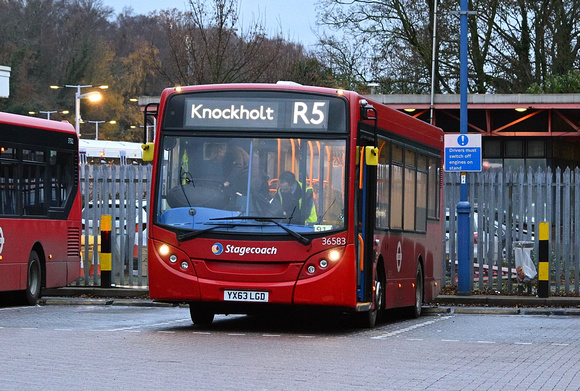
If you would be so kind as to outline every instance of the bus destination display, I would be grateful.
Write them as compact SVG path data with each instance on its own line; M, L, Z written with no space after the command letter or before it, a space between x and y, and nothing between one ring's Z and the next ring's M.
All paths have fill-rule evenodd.
M283 128L317 130L323 130L328 129L328 122L329 100L261 100L239 99L189 98L184 100L186 105L185 116L185 126L196 128L221 128L262 129Z

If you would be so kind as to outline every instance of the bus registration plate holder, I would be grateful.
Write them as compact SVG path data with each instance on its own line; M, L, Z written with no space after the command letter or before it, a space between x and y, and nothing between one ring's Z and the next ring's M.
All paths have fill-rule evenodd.
M269 292L265 291L260 291L228 290L224 290L224 301L230 301L253 302L268 302L269 296Z

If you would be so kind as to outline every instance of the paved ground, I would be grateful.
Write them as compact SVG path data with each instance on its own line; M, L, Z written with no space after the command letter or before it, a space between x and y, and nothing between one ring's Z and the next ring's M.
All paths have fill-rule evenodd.
M284 317L219 317L210 328L192 326L186 307L164 307L147 299L118 297L97 298L86 295L68 297L62 296L46 296L46 303L76 303L81 305L46 305L0 309L1 390L56 390L81 388L88 390L158 390L167 388L201 390L429 390L577 390L580 383L580 368L578 364L580 316L521 316L534 308L467 306L426 307L426 311L441 311L434 315L409 320L403 316L381 320L375 329L361 329L337 325L333 319L326 319L326 323L313 322L288 314Z
M580 297L551 297L544 299L531 296L481 295L461 296L457 295L441 295L428 305L424 306L424 312L429 313L487 313L532 315L541 314L566 315L580 315ZM73 304L90 301L95 304L157 306L166 306L167 304L154 302L148 298L148 292L147 288L131 287L117 287L111 288L89 287L68 287L56 289L50 289L43 291L43 296L40 304L63 303Z

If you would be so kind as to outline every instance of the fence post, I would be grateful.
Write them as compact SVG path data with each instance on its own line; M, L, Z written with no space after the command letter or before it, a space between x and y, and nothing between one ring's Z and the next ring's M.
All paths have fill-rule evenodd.
M111 270L112 266L111 253L111 215L101 215L101 251L99 255L99 262L101 270L101 288L111 288Z
M538 297L543 298L547 298L549 293L549 222L541 222L539 228L539 252L538 256L539 260L538 265L539 265L538 280Z

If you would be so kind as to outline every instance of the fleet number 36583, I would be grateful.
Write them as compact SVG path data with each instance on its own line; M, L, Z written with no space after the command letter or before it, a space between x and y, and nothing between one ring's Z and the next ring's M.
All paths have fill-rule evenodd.
M325 245L329 246L346 245L346 238L344 237L324 237L323 240L322 244Z

